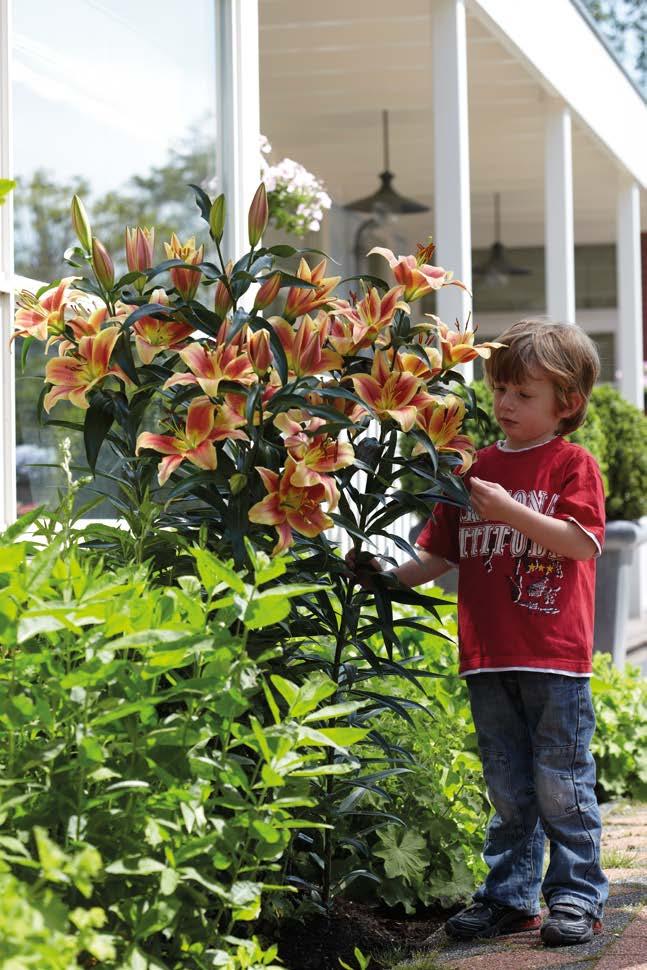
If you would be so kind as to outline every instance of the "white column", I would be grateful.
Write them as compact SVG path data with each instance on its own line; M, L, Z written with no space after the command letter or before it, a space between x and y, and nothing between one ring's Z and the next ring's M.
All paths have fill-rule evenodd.
M11 194L0 209L0 529L16 518L15 433L15 401L14 356L9 342L13 327L13 208ZM11 179L13 170L12 144L11 77L11 0L0 0L0 176Z
M467 69L465 0L431 0L432 38L433 127L434 143L434 197L436 262L448 269L470 289L472 284L469 157ZM437 314L447 323L451 325L457 318L464 325L471 310L471 297L458 287L445 287L437 295Z
M640 210L639 187L628 175L622 172L619 176L617 200L617 243L616 248L618 321L616 363L620 373L619 388L624 397L638 408L643 409L643 344L640 237ZM647 607L647 563L643 548L637 549L632 572L630 594L630 616L641 616Z
M569 108L561 102L551 101L547 106L545 132L545 248L546 270L546 303L548 317L557 322L575 322L575 293L572 162L571 119Z
M616 361L620 374L620 389L624 397L642 410L643 406L643 349L640 232L640 205L638 184L627 176L621 175L619 179L617 202L617 244L616 253L617 265L618 321Z
M224 238L224 258L239 258L248 248L247 219L248 209L260 180L259 117L259 45L258 0L218 0L217 34L218 90L218 102L219 107L217 148L219 180L227 200L227 217Z

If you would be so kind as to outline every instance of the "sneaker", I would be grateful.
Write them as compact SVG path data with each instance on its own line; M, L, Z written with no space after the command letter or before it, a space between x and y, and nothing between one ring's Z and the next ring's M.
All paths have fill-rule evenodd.
M540 934L542 942L547 946L552 947L574 945L590 942L594 936L602 932L602 922L575 904L567 903L556 903L551 909L541 928Z
M466 940L492 937L522 932L539 928L541 921L540 915L534 915L490 901L473 903L449 919L445 924L445 933L453 939Z

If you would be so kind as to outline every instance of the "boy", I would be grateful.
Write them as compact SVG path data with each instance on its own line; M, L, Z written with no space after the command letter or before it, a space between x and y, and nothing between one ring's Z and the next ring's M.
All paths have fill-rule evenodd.
M593 344L576 325L521 321L497 338L505 345L486 362L486 376L494 395L494 413L506 439L481 450L465 481L472 496L469 510L440 504L418 538L421 562L410 560L392 572L402 583L413 586L438 578L451 565L459 567L459 628L460 674L466 677L488 793L494 809L485 840L484 857L490 871L471 904L446 922L446 934L461 939L495 936L539 927L539 888L551 912L540 929L544 945L555 946L584 943L598 931L609 884L600 867L601 822L595 794L595 766L589 747L595 724L590 691L595 565L604 537L604 492L597 465L588 452L560 437L581 425L600 364ZM545 835L550 841L550 863L542 884Z

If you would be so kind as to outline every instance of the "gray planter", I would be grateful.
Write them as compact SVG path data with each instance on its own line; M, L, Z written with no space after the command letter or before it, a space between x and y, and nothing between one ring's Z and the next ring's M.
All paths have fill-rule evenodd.
M595 601L594 651L611 652L615 666L622 669L625 662L626 642L632 568L635 560L635 551L642 542L647 541L647 527L638 522L620 520L607 522L604 549L597 563Z

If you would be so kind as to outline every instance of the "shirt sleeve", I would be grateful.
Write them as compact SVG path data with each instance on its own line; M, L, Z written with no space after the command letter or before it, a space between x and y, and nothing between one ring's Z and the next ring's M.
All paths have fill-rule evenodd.
M425 525L416 542L418 547L428 552L439 556L454 566L458 566L460 558L458 529L460 508L444 503L437 503L432 516Z
M573 522L594 541L599 556L604 542L605 528L605 499L603 483L598 466L594 458L582 449L569 465L554 513L555 518Z

